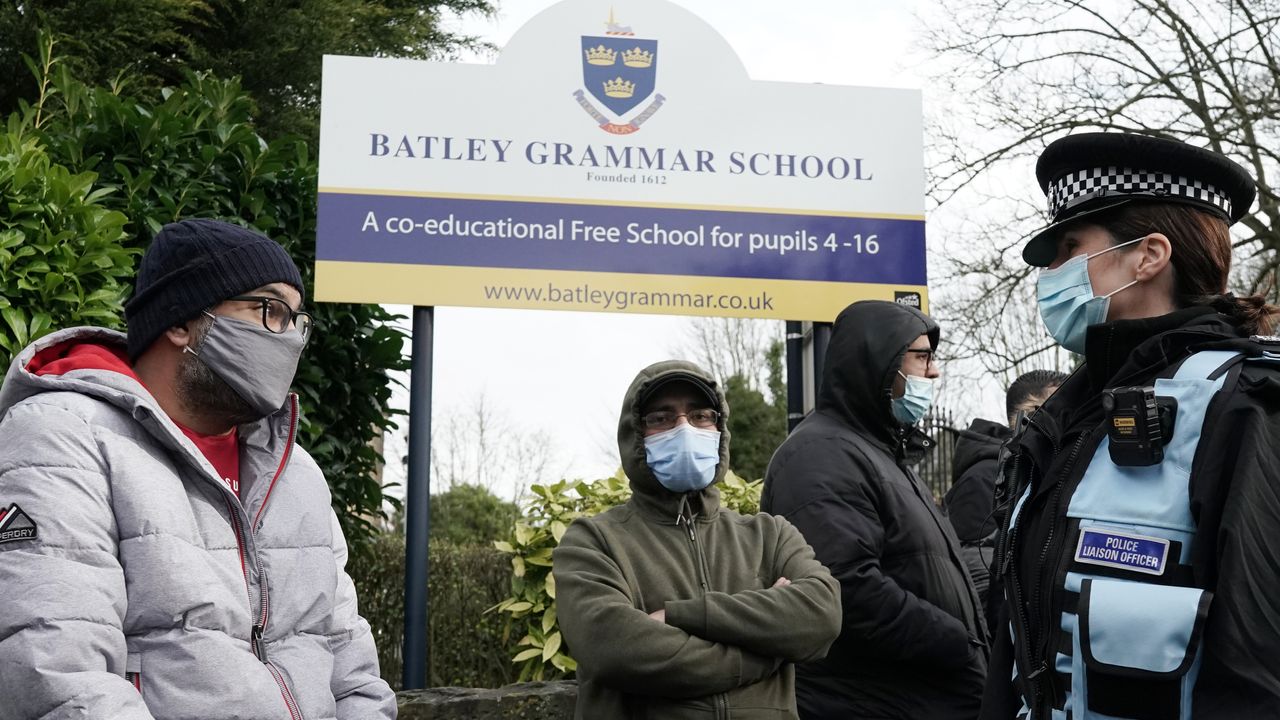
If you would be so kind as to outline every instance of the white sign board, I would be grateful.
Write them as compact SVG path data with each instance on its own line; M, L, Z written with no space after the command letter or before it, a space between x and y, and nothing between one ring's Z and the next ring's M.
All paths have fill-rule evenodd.
M828 321L853 300L875 298L925 306L926 290L921 99L919 91L752 81L723 37L694 15L663 0L566 0L535 17L518 32L493 66L330 56L324 62L317 261L318 300L735 316Z

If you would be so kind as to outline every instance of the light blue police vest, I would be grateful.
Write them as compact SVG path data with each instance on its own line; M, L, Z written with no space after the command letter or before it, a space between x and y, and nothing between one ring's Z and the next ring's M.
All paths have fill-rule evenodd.
M1079 523L1065 585L1066 597L1079 599L1061 614L1061 627L1070 644L1057 650L1054 667L1060 677L1071 677L1064 708L1051 710L1053 720L1190 720L1193 689L1200 666L1200 638L1213 593L1190 586L1191 551L1196 530L1190 511L1189 477L1210 400L1223 384L1227 368L1240 354L1232 351L1205 351L1188 356L1172 379L1156 379L1155 395L1177 399L1174 431L1161 463L1144 467L1121 467L1111 462L1108 437L1103 437L1071 498L1066 517ZM1030 492L1029 487L1014 508L1014 522Z

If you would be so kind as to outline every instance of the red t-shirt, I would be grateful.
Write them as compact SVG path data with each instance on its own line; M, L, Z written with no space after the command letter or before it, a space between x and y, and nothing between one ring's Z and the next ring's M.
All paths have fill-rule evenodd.
M224 435L204 435L174 422L179 428L196 446L208 460L226 483L239 497L239 464L238 431L234 428Z
M27 370L36 375L61 375L74 370L91 369L111 371L122 374L142 384L141 380L130 366L125 351L121 348L89 343L64 343L46 349L36 354L27 365ZM235 493L239 496L239 463L238 434L236 429L223 435L202 435L175 422L179 428L196 446Z

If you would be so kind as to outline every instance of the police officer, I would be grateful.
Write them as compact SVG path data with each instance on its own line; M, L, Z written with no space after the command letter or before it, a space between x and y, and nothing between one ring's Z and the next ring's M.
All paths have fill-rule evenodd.
M1280 346L1270 335L1274 308L1259 298L1226 294L1232 247L1228 226L1245 216L1256 194L1253 180L1241 167L1219 154L1174 141L1129 134L1098 133L1067 136L1047 146L1037 165L1037 177L1048 198L1052 223L1029 240L1022 258L1041 269L1036 290L1042 318L1054 339L1086 360L1011 443L996 562L1006 593L984 699L982 718L1032 720L1262 718L1280 714Z

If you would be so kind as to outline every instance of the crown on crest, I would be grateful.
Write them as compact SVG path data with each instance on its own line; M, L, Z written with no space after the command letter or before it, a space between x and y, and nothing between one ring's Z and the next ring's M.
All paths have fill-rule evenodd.
M617 51L607 48L602 44L594 48L590 48L585 51L587 62L592 65L610 66L616 62Z
M627 81L620 77L604 82L604 91L606 96L616 98L628 98L633 96L635 88L635 83Z
M651 66L653 61L653 53L643 50L639 46L630 50L624 51L622 55L624 65L629 67L640 68L646 68Z

